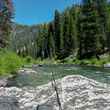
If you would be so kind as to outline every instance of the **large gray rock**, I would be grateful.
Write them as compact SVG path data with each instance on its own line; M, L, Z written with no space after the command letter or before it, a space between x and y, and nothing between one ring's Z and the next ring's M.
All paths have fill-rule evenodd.
M7 78L1 78L0 81L0 87L5 87L6 86L8 81Z
M63 78L56 81L59 95L61 104L62 110L110 110L110 90L109 85L99 83L93 80L78 75L78 76L73 75L71 76L67 76ZM52 83L50 82L51 83L34 88L30 87L30 88L25 87L23 88L9 87L11 88L3 88L5 87L0 88L0 96L16 97L18 101L20 106L20 110L59 110L58 102L54 88L52 87Z
M19 110L19 107L17 99L13 97L11 97L5 96L7 97L1 96L0 99L0 110Z
M5 87L9 84L8 83L9 80L14 78L14 75L11 75L6 77L4 76L5 77L0 77L0 87Z

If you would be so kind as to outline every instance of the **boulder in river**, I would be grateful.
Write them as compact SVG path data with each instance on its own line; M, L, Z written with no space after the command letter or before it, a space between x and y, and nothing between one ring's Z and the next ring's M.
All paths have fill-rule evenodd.
M20 69L17 73L23 75L36 74L37 72L32 69L24 68Z
M21 88L13 87L6 88L8 87L1 87L0 90L0 96L3 97L3 96L8 97L16 97L17 101L19 102L20 108L19 110L59 110L59 103L60 102L62 110L110 110L110 90L109 85L100 83L82 76L78 75L70 75L56 81L56 84L58 95L57 97L57 94L54 87L52 86L52 82L50 82L47 84L36 87L25 87ZM59 101L58 100L58 96L59 96Z
M105 69L106 68L110 68L110 63L106 63L108 64L104 64Z

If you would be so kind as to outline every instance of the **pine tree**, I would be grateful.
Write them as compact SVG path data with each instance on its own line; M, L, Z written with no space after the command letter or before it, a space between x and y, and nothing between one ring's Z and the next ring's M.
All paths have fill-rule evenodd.
M104 52L104 48L105 48L107 44L106 45L107 35L107 0L100 0L102 1L98 0L97 1L97 7L98 13L99 17L98 15L99 19L99 24L100 28L99 26L100 30L100 36L99 40L101 47L101 48Z
M110 55L110 3L108 3L107 8L107 12L108 16L107 17L107 43L106 41L107 45L107 48L109 52Z
M11 21L13 14L13 8L12 1L10 0L0 0L0 47L4 47L7 43L7 36L9 36L11 27Z
M78 29L79 36L78 34L79 40L79 57L80 59L84 58L88 58L97 54L96 52L97 46L97 38L99 37L98 33L99 35L98 31L99 33L99 24L97 23L98 15L96 6L96 2L97 4L96 0L83 0L83 4L80 15L79 14L78 26L79 24Z
M54 33L55 47L55 53L57 56L60 52L61 38L61 33L62 35L61 30L61 16L59 12L59 11L56 10L55 12L54 23Z
M48 57L50 57L51 58L55 56L55 47L54 36L53 23L49 23L48 26L48 42L47 46L48 50Z
M76 26L77 22L77 18L79 10L79 7L78 6L74 6L74 4L70 10L70 23L69 27L70 25L69 29L70 33L69 31L71 38L71 44L73 51L78 48L77 34L77 24Z
M71 44L72 40L72 35L71 37L72 32L70 32L72 28L71 26L74 24L71 25L70 22L70 16L69 11L66 11L64 14L64 19L63 30L63 34L64 46L65 54L68 54L66 55L67 57L70 53L70 51L72 47L72 42ZM71 20L71 22L72 22L72 21Z

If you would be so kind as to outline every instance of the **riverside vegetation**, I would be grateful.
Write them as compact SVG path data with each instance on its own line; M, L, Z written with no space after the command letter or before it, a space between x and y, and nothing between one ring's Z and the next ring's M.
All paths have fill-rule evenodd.
M105 0L99 1L101 0L82 0L82 1L67 8L62 12L55 10L54 18L51 22L30 26L14 23L13 24L12 20L14 16L14 9L13 4L11 0L7 0L5 1L1 0L0 3L1 8L0 25L0 49L1 47L0 54L0 74L15 73L15 71L24 65L33 64L55 64L59 63L74 64L88 65L101 66L105 64L110 62L110 54L109 56L110 50L110 5L109 1ZM3 49L6 48L8 49Z

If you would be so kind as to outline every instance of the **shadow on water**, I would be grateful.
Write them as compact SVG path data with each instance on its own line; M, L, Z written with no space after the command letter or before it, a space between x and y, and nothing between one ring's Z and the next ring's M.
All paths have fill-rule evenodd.
M26 86L34 86L32 87L48 83L50 81L51 77L51 73L52 71L55 75L55 78L58 79L68 75L81 75L91 79L93 79L99 82L106 83L110 84L110 69L98 67L84 66L70 65L66 65L61 64L57 65L46 65L38 66L35 68L32 69L36 71L36 74L21 74L19 75L18 73L17 77L9 81L10 82L10 86L21 86L19 87Z

